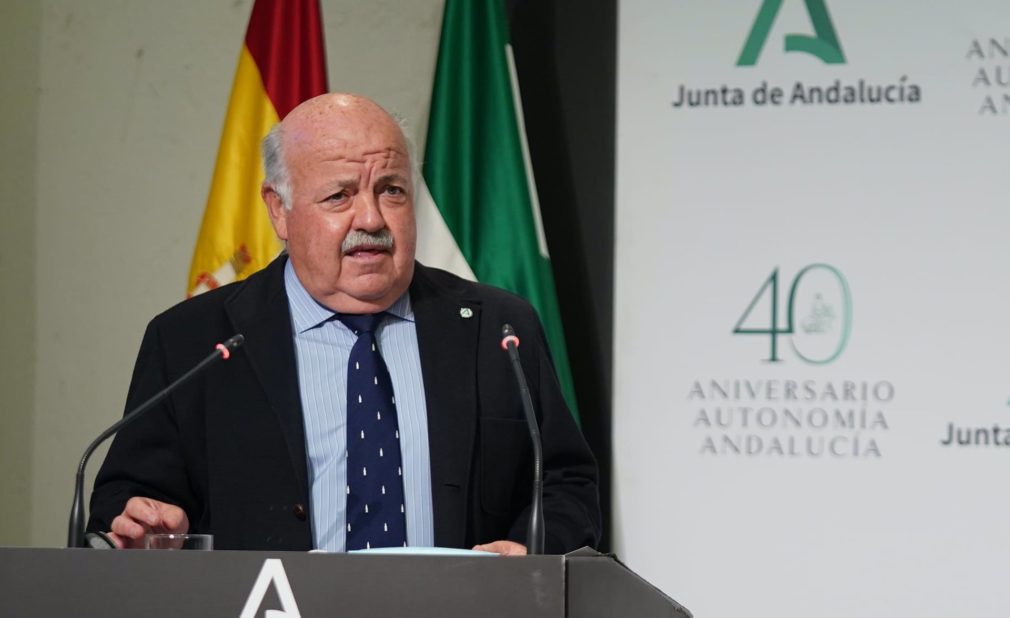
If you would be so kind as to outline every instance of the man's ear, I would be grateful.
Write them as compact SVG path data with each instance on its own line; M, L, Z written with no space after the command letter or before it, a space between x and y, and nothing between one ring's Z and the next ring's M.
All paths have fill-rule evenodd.
M288 210L284 206L280 196L272 186L264 182L261 188L261 196L267 207L269 216L277 237L284 241L288 240L286 220Z

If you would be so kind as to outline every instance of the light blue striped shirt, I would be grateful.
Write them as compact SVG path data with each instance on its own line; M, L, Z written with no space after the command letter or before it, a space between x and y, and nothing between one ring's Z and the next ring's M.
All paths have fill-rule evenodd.
M313 537L315 548L333 552L345 551L346 509L346 391L348 358L357 336L336 318L335 312L316 302L303 287L288 260L285 271L285 284L292 317L299 384L304 420L311 499ZM387 309L388 315L376 332L380 352L387 365L393 384L401 442L407 541L409 546L432 546L434 542L430 462L426 408L415 322L408 292Z

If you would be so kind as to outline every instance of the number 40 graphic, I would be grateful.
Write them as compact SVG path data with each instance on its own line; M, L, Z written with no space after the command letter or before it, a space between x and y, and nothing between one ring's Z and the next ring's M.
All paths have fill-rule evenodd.
M779 307L779 267L775 268L757 292L731 332L741 335L767 335L770 340L769 362L780 362L778 340L780 336L790 336L790 345L794 353L805 362L818 365L831 363L841 355L847 345L851 328L852 315L851 296L847 282L841 272L833 266L818 263L809 265L800 270L792 280L785 309L786 326L780 326ZM761 300L770 294L770 319L767 327L744 326ZM833 347L824 345L823 336L833 332L838 337ZM810 310L809 315L805 320L796 312L808 306ZM815 280L806 286L800 285L807 274ZM808 301L806 305L797 306L800 301ZM825 295L835 304L824 300ZM836 286L837 291L830 289Z

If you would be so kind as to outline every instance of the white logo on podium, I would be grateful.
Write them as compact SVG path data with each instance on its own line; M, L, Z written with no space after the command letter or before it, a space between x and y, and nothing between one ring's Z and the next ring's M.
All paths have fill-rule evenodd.
M266 618L301 618L300 613L282 563L281 559L266 559L239 618L255 618L271 582L275 585L282 609L278 610L267 610L265 614Z

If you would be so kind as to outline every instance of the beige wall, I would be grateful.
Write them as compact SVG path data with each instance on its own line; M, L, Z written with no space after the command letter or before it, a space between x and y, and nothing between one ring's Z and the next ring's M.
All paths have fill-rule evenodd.
M0 545L26 544L30 536L32 479L30 471L34 401L36 303L35 299L36 155L41 9L31 0L20 0L0 5L0 134L3 140L0 149L0 186L4 189L0 202L0 335L0 487Z
M148 318L183 298L188 265L204 205L227 99L252 1L48 0L36 4L27 0L0 10L2 47L2 168L6 199L0 264L4 289L0 387L5 387L0 443L4 456L0 480L0 544L63 545L76 459L91 438L120 415L136 349ZM418 138L426 115L443 1L322 0L331 89L365 93L407 118Z

